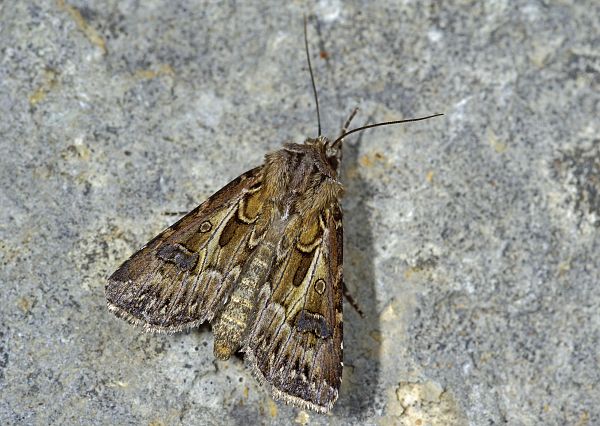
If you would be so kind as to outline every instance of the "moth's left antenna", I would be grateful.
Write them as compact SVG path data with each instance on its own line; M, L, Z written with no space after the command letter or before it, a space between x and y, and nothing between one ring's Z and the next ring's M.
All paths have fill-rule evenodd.
M307 18L304 14L304 34L305 48L306 54L311 80L316 106L317 117L318 123L318 136L321 136L322 133L321 126L320 114L318 98L316 86L313 72L310 57L308 45L307 32Z

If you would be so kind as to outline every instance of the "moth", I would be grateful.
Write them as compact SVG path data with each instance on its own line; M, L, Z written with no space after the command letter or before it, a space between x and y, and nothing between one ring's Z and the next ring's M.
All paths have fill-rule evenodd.
M308 49L305 20L304 39L319 123L319 135L299 143L285 143L281 149L266 155L264 164L242 174L176 223L161 233L119 267L110 277L105 289L108 308L119 317L150 332L176 332L197 326L207 321L212 324L215 357L224 361L240 350L256 378L270 389L273 398L321 413L330 411L338 397L342 374L343 225L340 203L343 187L339 179L343 138L354 132L377 126L424 119L429 117L373 124L346 131L356 109L346 123L340 136L333 141L321 135L317 96Z

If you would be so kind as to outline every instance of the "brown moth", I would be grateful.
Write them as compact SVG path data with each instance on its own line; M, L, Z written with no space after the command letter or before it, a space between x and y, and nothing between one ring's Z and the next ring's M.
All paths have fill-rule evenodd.
M214 356L224 361L240 350L258 380L269 387L273 398L322 413L329 412L337 399L342 375L342 296L343 292L342 263L343 233L340 199L343 188L338 178L343 137L353 132L376 126L424 119L428 117L369 125L345 132L354 112L340 135L334 142L321 135L315 138L308 138L303 144L287 143L279 150L266 155L264 164L239 176L173 225L161 233L135 254L110 276L106 289L107 307L118 316L151 332L175 332L210 322L214 335ZM309 57L308 62L316 98L316 91ZM305 20L305 44L308 56Z

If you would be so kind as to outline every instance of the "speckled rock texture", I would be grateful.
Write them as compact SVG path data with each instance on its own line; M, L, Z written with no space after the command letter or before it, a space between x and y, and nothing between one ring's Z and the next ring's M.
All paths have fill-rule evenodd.
M600 3L593 1L398 2L394 1L237 2L144 0L0 2L0 424L101 424L182 425L206 424L463 425L600 425L600 106ZM309 15L309 36L325 134L335 137L353 106L361 107L355 125L443 112L443 118L373 130L348 138L344 147L345 276L348 288L366 314L363 319L346 303L344 328L345 370L339 399L331 413L323 416L274 402L237 357L226 362L214 361L210 326L173 335L146 335L107 312L104 296L105 278L138 248L176 219L164 213L190 210L231 179L262 162L264 154L288 142L316 136L316 116L303 48L302 15Z

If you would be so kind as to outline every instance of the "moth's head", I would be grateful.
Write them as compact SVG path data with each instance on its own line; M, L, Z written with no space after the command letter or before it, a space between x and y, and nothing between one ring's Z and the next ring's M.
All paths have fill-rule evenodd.
M349 131L347 131L348 127L358 111L358 108L354 108L342 127L340 135L332 141L326 137L321 135L321 130L320 117L318 120L318 128L319 136L314 139L306 139L305 144L314 146L321 151L323 157L328 164L328 166L338 174L339 174L342 155L342 143L346 135L361 129L361 128ZM318 110L318 100L315 99L317 104L317 116L319 117ZM316 99L316 89L315 91L315 97Z
M326 161L330 167L338 173L341 162L341 142L333 143L330 139L326 137L321 135L316 138L310 138L306 139L305 144L312 147L317 150Z

